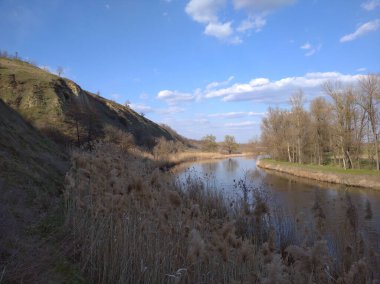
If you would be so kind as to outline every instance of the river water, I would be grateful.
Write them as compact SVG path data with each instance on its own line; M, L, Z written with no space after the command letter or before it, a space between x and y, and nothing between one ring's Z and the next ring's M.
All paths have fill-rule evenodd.
M347 198L356 206L360 229L365 239L370 240L375 251L380 252L380 192L369 189L349 187L345 186L319 182L256 168L256 159L244 157L226 159L183 165L176 170L178 182L184 182L189 178L201 180L206 187L221 191L226 198L232 200L243 196L242 183L253 193L257 191L265 192L268 197L269 207L281 208L285 214L301 219L307 222L313 218L313 212L312 207L318 199L326 218L327 228L332 230L337 228L346 220L347 208ZM372 214L371 218L365 218L369 203Z

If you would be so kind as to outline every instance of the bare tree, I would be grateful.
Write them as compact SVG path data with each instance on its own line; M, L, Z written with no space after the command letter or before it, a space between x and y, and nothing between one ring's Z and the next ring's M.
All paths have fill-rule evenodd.
M85 114L85 110L83 106L80 102L74 101L67 112L68 116L72 119L71 120L67 122L71 123L75 128L77 146L80 147L81 145L81 139L83 130L82 127L82 122L84 119Z
M293 162L295 158L295 153L293 145L292 136L293 138L292 131L291 113L285 110L269 108L268 111L268 115L262 120L261 131L262 131L261 140L262 144L266 146L269 151L270 155L275 159L288 159L289 162Z
M73 126L74 124L76 134L77 146L81 146L85 142L89 143L98 135L97 130L99 127L99 116L98 112L96 108L85 103L82 101L78 100L74 101L67 112L67 113L71 120L70 121Z
M291 111L286 110L269 108L266 117L263 118L261 126L261 143L266 146L268 152L272 158L291 162L304 163L313 162L320 165L326 163L329 158L333 158L335 163L341 164L345 169L361 167L361 161L366 137L368 155L374 162L376 156L376 169L379 170L380 165L380 151L379 147L380 133L380 75L369 75L359 80L359 87L344 85L339 82L328 82L323 85L324 92L331 98L330 102L321 97L311 100L309 112L304 107L304 96L301 90L295 93L290 99Z
M330 121L332 120L331 111L331 105L322 97L318 97L311 101L310 107L311 123L311 132L312 150L314 158L314 162L320 165L324 162L324 153L328 151L329 146L330 134L330 127L331 129Z
M56 71L58 76L61 77L63 75L64 71L63 67L59 66L59 68L58 66Z
M235 137L230 135L226 135L223 144L223 149L227 151L230 155L233 151L236 151L238 147L238 145L235 140Z
M307 144L308 132L308 127L309 117L307 113L304 108L304 94L302 90L300 90L291 96L290 101L292 108L292 118L294 125L293 129L295 137L297 153L297 159L299 164L304 163L304 156L305 148Z
M373 139L373 143L375 151L376 165L376 169L380 171L379 156L379 120L380 120L379 115L380 93L380 79L379 75L370 74L361 78L359 82L361 92L358 99L358 103L366 113L371 132Z
M336 137L335 140L341 153L343 165L345 169L354 167L354 160L353 154L355 154L357 159L358 159L360 153L361 139L362 139L361 134L364 128L363 124L364 120L362 115L359 123L358 114L356 106L355 93L351 86L345 87L339 82L327 82L324 86L325 92L332 98L333 104L333 108L332 108L335 118L334 128L333 132Z

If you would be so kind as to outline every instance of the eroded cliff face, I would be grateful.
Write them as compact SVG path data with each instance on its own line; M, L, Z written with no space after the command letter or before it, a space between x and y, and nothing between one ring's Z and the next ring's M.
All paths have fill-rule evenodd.
M178 138L162 127L140 115L128 107L116 103L84 90L73 81L57 76L23 61L0 58L0 98L9 106L21 114L23 118L44 132L53 133L59 139L70 141L77 141L78 128L84 139L88 139L91 132L91 140L104 137L104 128L108 125L133 135L138 145L149 148L153 147L158 138L163 137L167 139L176 141Z

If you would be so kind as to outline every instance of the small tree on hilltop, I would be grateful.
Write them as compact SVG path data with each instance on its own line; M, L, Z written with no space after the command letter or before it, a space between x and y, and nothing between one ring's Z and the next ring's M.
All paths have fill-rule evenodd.
M230 154L238 149L238 145L235 140L235 137L230 135L226 135L223 144L223 149L229 153L227 154Z
M217 151L218 147L218 145L216 141L216 137L213 135L210 134L205 136L202 139L202 150L208 152L213 152Z
M56 71L58 76L61 77L62 76L64 71L63 67L59 66Z

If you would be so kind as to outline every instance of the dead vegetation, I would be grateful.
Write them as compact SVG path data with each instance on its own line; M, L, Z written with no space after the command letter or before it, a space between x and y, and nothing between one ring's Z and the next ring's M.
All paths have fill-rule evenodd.
M334 232L326 232L323 224L326 217L322 206L317 199L312 209L315 217L312 226L294 217L285 215L278 206L269 207L269 196L259 189L252 189L243 182L238 184L237 189L247 193L235 200L228 200L219 192L211 188L205 188L202 182L191 178L180 184L174 182L171 174L161 172L154 161L146 157L141 157L138 152L124 152L110 144L97 144L92 152L75 152L72 156L72 166L65 179L67 212L66 225L71 235L67 243L70 248L70 258L79 265L89 282L100 283L267 283L369 283L379 278L375 252L366 244L357 220L358 211L347 196L346 205L346 223ZM369 204L366 210L369 219L371 210Z

